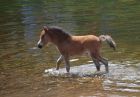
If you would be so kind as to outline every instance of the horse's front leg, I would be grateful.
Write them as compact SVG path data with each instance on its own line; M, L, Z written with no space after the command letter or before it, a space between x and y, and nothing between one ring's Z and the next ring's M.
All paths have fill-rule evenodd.
M59 67L63 60L63 56L61 54L57 60L56 66L56 70L59 70Z
M69 73L70 69L69 58L67 55L63 57L65 58L64 59L66 68L67 73Z

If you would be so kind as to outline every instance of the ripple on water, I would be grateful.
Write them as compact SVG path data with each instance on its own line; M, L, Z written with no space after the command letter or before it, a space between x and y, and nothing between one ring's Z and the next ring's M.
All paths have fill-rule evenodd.
M140 90L127 88L126 89L122 88L118 89L116 89L116 90L124 92L140 92Z
M130 67L132 66L129 67L122 65L115 64L117 65L112 65L113 67L111 69L110 73L108 77L110 79L106 79L103 84L104 85L104 89L108 91L124 92L133 93L139 93L140 91L140 80L139 82L140 78L140 70L139 72L137 68Z
M103 89L109 91L120 92L139 93L140 91L140 83L139 85L140 81L139 82L140 78L140 70L139 72L136 68L128 67L123 65L115 64L110 64L110 70L109 74L102 73L101 75L97 75L99 76L104 75L106 76L102 77L103 81ZM96 69L94 65L92 64L86 64L88 65L84 65L71 67L71 74L73 74L77 75L79 83L83 84L84 83L91 82L95 82L91 79L97 77L95 76L91 76L96 74ZM65 68L63 68L58 71L53 68L51 69L49 69L45 70L45 77L46 75L50 76L61 77L59 76L67 77L62 75L67 73L66 72ZM104 71L104 66L102 66L101 71ZM68 76L71 77L73 76Z

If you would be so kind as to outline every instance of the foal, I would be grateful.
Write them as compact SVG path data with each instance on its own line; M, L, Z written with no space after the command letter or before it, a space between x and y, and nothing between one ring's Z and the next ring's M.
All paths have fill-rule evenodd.
M101 56L100 52L101 44L102 41L106 41L110 46L111 47L115 50L116 48L116 44L111 37L112 36L106 35L101 35L98 37L93 35L77 36L73 36L65 32L61 29L57 27L43 27L43 31L42 29L40 36L40 40L38 42L38 48L41 48L49 42L53 43L57 48L61 54L57 61L56 68L58 71L60 63L64 60L65 61L66 71L69 72L70 70L69 57L75 55L81 54L85 51L88 51L91 57L95 64L97 71L100 71L100 67L101 63L105 65L106 72L109 72L108 65L108 61L102 57Z

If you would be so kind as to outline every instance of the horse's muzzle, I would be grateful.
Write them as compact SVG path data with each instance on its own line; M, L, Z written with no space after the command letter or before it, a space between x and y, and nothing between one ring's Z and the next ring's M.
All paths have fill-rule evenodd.
M38 48L40 48L40 50L43 46L39 44L38 43Z

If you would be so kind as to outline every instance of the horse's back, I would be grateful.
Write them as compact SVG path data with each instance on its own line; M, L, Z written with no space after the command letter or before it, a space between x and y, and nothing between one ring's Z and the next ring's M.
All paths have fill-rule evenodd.
M91 35L85 35L83 36L71 36L71 37L70 41L65 41L64 44L63 43L60 47L60 53L62 51L67 52L71 55L79 54L84 53L82 52L89 50L87 51L92 51L99 48L100 46L100 40L97 36Z
M100 44L101 44L99 37L98 37L94 35L86 35L82 36L72 36L72 42L76 44L77 44L77 43L81 45L81 48L88 49L90 50L93 49L91 50L96 49L100 48Z
M96 43L100 42L100 41L99 37L98 37L94 35L85 35L83 36L72 36L72 41L75 41L83 43Z

